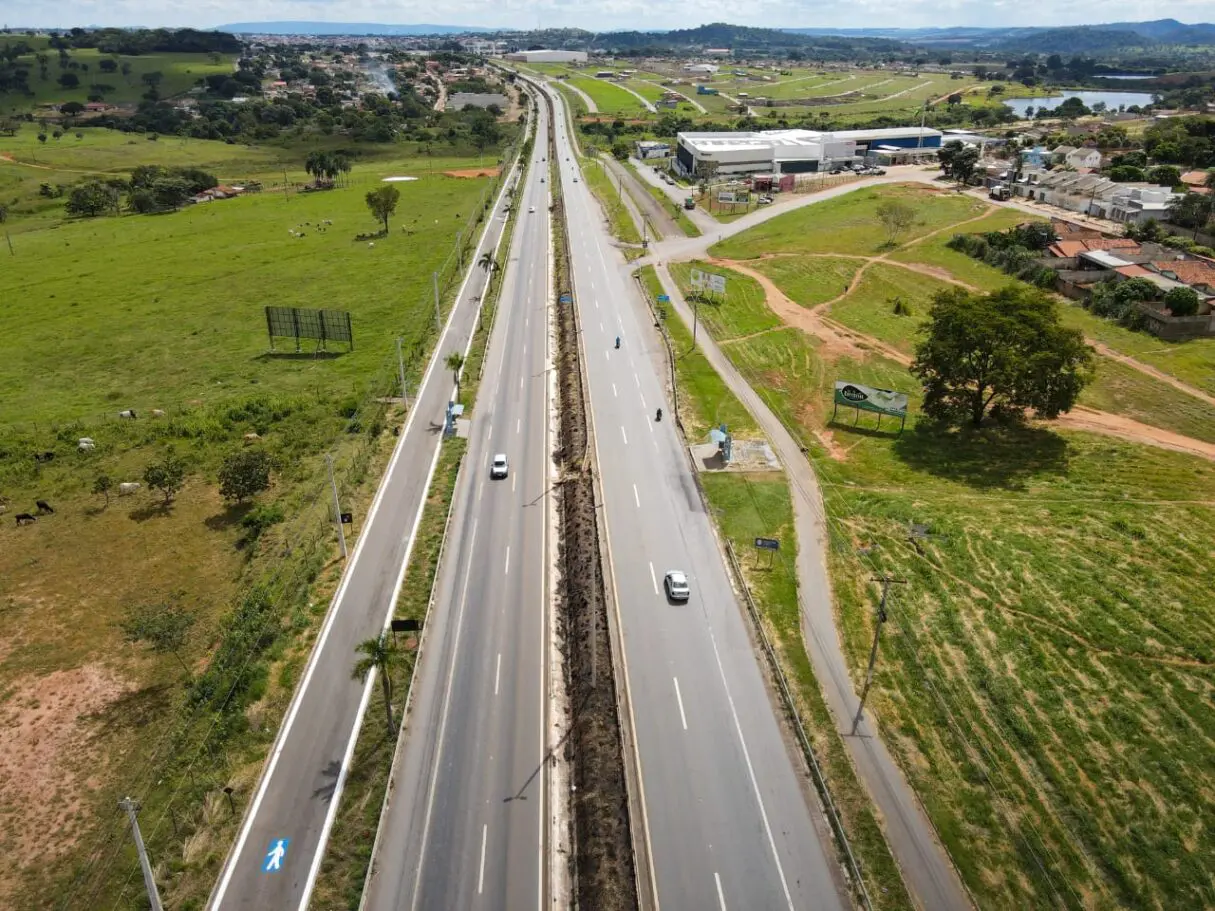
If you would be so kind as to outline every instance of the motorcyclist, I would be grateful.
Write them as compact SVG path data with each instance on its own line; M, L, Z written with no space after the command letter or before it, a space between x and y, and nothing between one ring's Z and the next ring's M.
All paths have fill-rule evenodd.
M621 345L621 340L619 336L616 336L615 341L615 349L619 349Z
M663 413L663 410L660 408L658 408L656 414L656 421L661 421Z

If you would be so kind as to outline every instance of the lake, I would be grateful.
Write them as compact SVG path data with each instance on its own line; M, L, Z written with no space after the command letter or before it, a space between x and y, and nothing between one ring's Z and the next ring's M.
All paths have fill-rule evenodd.
M1142 106L1152 103L1153 95L1150 93L1136 92L1094 91L1076 90L1053 96L1033 98L1003 98L1003 103L1014 111L1019 117L1023 117L1027 108L1032 106L1036 110L1044 107L1054 109L1068 98L1077 97L1088 107L1099 102L1105 102L1107 109L1114 110L1120 105L1135 105Z

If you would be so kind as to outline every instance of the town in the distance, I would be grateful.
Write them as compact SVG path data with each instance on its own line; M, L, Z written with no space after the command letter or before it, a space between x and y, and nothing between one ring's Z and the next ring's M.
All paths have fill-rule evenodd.
M1002 8L891 9L888 27L856 27L851 10L706 24L677 0L649 6L633 31L622 9L472 6L442 13L329 11L295 0L191 9L138 0L104 10L71 0L8 12L0 47L0 908L135 911L546 911L860 911L1215 909L1215 573L1215 23L1083 21L1100 13L1044 8L1001 22Z

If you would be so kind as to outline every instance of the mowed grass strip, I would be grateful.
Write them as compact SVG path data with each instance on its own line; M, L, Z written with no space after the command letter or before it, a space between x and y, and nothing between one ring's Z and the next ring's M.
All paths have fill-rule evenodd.
M877 216L877 207L886 199L898 199L915 208L918 223L899 240L904 242L981 214L987 209L987 204L971 197L945 193L934 188L920 185L888 185L858 190L788 212L711 247L709 252L712 256L733 259L757 258L766 253L847 253L861 255L879 255L886 250L887 237Z
M600 113L640 115L647 113L642 103L633 95L609 81L583 76L569 78L567 83L580 89L593 99Z
M314 193L268 193L206 203L163 216L127 216L76 221L23 235L0 280L0 298L11 304L0 310L0 423L70 418L124 408L148 409L211 400L268 386L280 391L352 389L388 356L396 334L404 334L407 346L427 328L432 271L440 268L461 230L468 230L489 180L429 176L413 161L382 172L420 175L417 181L400 183L401 202L389 235L371 244L353 237L378 229L363 200L368 185ZM315 357L311 341L298 356L289 340L278 340L276 353L270 353L263 308L268 305L351 310L355 345L349 353L332 344L328 355Z
M689 304L694 306L699 321L711 330L714 337L720 340L731 340L779 328L783 323L768 307L764 290L753 278L701 260L687 263L672 263L669 269L686 296L693 294L691 275L693 270L728 276L725 297L708 292L688 297Z
M787 328L727 344L724 350L791 430L810 447L824 486L831 525L831 562L847 655L860 682L872 637L874 607L869 578L885 572L910 580L895 593L871 702L887 738L981 907L1205 907L1215 901L1213 852L1199 833L1215 809L1215 770L1206 759L1215 740L1213 623L1203 582L1215 520L1215 467L1200 459L1087 434L1035 429L945 435L916 421L920 385L902 366L879 358L823 360L818 342ZM910 393L913 417L902 436L875 430L876 419L845 414L831 425L831 382L841 378ZM1177 394L1167 390L1151 423L1165 426ZM924 523L936 537L911 545L907 528ZM916 317L885 333L892 343L908 338ZM814 231L807 246L850 252ZM720 312L709 328L732 322Z
M634 218L621 198L617 182L607 171L602 162L595 158L587 158L583 160L582 175L601 205L608 220L611 232L616 238L627 244L640 245L642 238Z

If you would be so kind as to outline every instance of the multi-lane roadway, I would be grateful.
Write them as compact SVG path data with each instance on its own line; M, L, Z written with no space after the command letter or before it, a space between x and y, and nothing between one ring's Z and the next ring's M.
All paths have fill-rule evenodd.
M530 176L513 200L518 214L479 394L471 414L467 454L461 470L433 609L415 682L412 707L380 833L365 906L368 911L419 909L544 909L548 888L546 723L547 705L548 516L550 479L548 310L552 289L550 262L551 240L546 155L547 113L541 108ZM504 479L490 478L491 459L505 454L509 471Z
M575 297L579 310L610 557L608 583L613 589L623 645L643 796L645 840L653 872L652 899L668 909L834 909L847 907L832 843L800 763L789 751L682 441L672 420L656 420L657 408L668 412L659 337L654 333L646 306L613 247L600 207L580 176L560 100L555 98L558 155L571 239ZM674 568L686 572L693 586L689 603L669 604L661 587L664 573Z
M210 899L211 909L249 909L253 911L293 911L307 907L374 681L359 683L350 679L357 643L382 633L401 585L438 452L439 438L434 425L441 422L454 385L441 363L447 351L464 351L476 326L477 304L489 276L486 270L473 267L463 281L434 358L416 395L399 441L360 534L235 843ZM474 263L497 245L505 226L500 197L471 259Z

